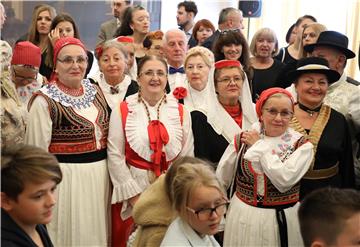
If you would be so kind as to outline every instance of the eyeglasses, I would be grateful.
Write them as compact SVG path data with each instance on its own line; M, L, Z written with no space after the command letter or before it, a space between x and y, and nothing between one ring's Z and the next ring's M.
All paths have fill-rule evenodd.
M37 78L37 73L38 75L37 71L34 70L35 76L33 77L24 77L16 73L15 69L13 69L13 74L17 83L22 84L28 84L23 82L28 82L29 84L35 82L36 82Z
M166 73L164 71L160 70L156 71L150 70L143 72L140 73L140 77L141 75L145 75L147 77L151 77L151 78L155 77L155 75L159 77L160 78L166 77Z
M238 29L227 29L220 32L221 35L225 35L229 33L238 33L242 30Z
M58 57L57 61L58 61L66 65L66 66L70 66L74 64L75 62L81 66L84 66L87 62L88 58L83 56L73 57L69 56L65 56L63 59L59 59Z
M293 114L293 112L287 111L282 111L280 112L275 109L269 108L265 108L266 112L269 113L272 118L276 118L279 113L281 115L279 116L283 119L288 120L292 118Z
M226 77L222 79L218 79L217 82L221 83L230 84L230 82L234 82L234 83L239 84L244 81L243 80L243 79L240 75L239 77L235 77L231 78L230 77Z
M204 221L210 218L214 211L218 216L222 216L226 212L229 202L225 202L225 203L220 204L213 208L208 208L197 210L191 209L193 208L186 207L187 210L197 215L198 219L202 221Z

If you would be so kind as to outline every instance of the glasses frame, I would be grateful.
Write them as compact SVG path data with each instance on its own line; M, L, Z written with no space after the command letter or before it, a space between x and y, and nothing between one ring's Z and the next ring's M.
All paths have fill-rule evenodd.
M16 81L22 83L25 81L29 82L29 84L32 83L36 82L38 77L38 71L35 69L33 69L31 68L35 74L35 77L34 78L28 77L19 76L16 72L15 68L12 68L13 73L13 77L14 76Z
M276 115L273 115L273 113L275 113L274 111L272 114L271 111L273 109L268 108L264 108L264 109L269 115L270 117L271 115L272 119L274 119L280 114L281 119L288 120L289 120L293 117L294 113L294 112L289 111L285 112L281 112L277 111L276 110ZM285 116L281 114L285 114L285 113L289 114Z
M195 210L189 207L186 207L186 209L196 215L199 220L204 221L202 220L207 220L214 212L218 215L217 216L221 217L217 211L219 208L225 206L225 210L224 213L225 213L229 204L229 203L228 199L226 202L220 204L215 207L211 208L206 208L198 210ZM198 215L202 212L208 211L206 210L210 210L210 214L207 215L206 218L203 219Z
M88 58L87 56L83 57L85 56L80 56L76 57L76 60L74 57L70 56L65 56L63 59L57 58L57 61L61 62L61 63L66 65L67 66L73 66L75 63L81 66L83 66L87 64L88 62ZM72 59L72 63L71 64L64 61L68 58L71 58ZM76 61L81 57L84 58L84 63Z
M159 71L156 71L148 70L143 72L142 72L138 75L141 76L143 75L150 78L154 78L156 76L159 78L166 78L167 74L165 71L162 75L162 73L159 74ZM148 74L146 73L151 73L151 76L150 74L146 75ZM162 70L161 72L163 72Z
M228 85L232 82L236 83L234 84L239 84L240 82L241 81L236 82L238 81L234 79L236 78L231 77L227 83L226 80L227 82L227 78L221 80L219 79L218 78L217 83L226 83L224 84ZM242 83L244 80L244 78L240 76L241 78Z

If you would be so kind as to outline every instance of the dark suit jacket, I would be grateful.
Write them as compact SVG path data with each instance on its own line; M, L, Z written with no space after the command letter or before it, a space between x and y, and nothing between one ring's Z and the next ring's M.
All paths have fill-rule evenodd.
M220 31L218 30L216 30L213 34L212 36L211 36L203 42L202 46L203 46L211 50L212 50L213 46L216 42L218 39L220 35Z

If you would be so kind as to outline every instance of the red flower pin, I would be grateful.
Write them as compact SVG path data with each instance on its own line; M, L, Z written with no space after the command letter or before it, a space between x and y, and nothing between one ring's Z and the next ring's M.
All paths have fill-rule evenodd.
M185 98L187 95L187 89L183 87L177 87L173 92L174 97L179 100Z

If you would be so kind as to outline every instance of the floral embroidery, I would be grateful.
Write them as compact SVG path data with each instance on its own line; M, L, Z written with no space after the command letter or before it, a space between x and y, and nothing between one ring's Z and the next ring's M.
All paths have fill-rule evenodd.
M57 87L56 83L50 83L46 85L43 89L43 92L47 95L52 99L60 103L65 106L70 107L72 107L78 109L84 109L90 107L94 99L97 92L97 90L91 83L88 79L84 79L82 83L84 88L84 94L78 97L74 97L64 93Z

